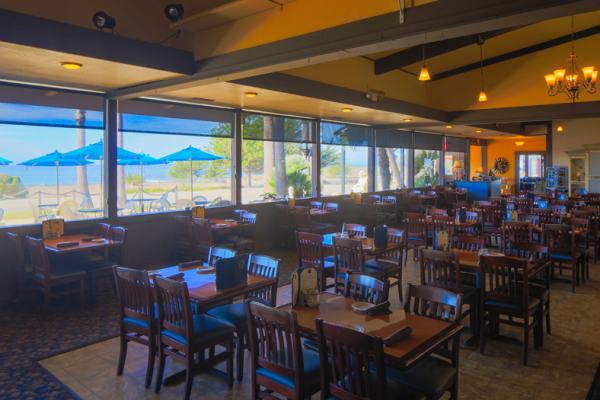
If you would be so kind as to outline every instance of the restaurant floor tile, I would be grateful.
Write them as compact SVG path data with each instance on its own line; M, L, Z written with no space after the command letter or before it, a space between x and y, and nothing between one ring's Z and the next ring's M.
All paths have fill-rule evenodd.
M478 347L461 347L460 354L459 399L585 399L600 360L600 344L596 340L600 322L597 317L600 310L600 273L597 266L591 264L591 279L571 293L569 283L553 282L551 288L551 313L552 335L544 334L544 347L535 351L531 340L528 367L521 364L522 346L510 344L491 339L486 341L485 354L480 356ZM115 338L40 361L41 365L82 399L180 399L183 394L183 383L163 388L159 394L143 387L148 349L135 343L130 344L123 376L116 377L116 366L119 348L119 339ZM243 383L234 382L233 389L228 389L224 381L208 373L199 374L195 377L191 398L214 399L251 399L250 359L247 353ZM404 282L419 283L418 264L410 261L404 270ZM290 284L279 288L277 304L289 303L291 291ZM501 334L521 339L522 331L511 327L501 326ZM183 369L181 363L168 359L165 375ZM396 287L391 287L390 298L393 307L401 307ZM462 334L461 343L469 337L468 331ZM468 318L463 322L468 325Z

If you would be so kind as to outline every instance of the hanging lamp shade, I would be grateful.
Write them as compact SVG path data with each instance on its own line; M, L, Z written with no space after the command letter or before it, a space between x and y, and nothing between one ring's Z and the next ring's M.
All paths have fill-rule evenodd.
M427 81L431 79L427 68L422 66L421 71L419 76L419 80L422 81Z
M482 90L481 92L480 90L479 101L482 102L487 101L487 97L485 92Z

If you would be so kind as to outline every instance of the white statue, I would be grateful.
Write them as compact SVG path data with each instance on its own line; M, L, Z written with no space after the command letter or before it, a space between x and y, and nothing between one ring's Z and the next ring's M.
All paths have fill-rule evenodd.
M359 180L356 185L352 187L351 191L357 193L367 192L368 174L363 170L362 169L359 173Z

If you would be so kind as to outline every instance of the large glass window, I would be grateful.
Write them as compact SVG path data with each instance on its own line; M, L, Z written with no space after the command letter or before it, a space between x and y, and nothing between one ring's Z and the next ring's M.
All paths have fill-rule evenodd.
M234 113L230 110L141 100L122 101L120 109L117 145L122 149L123 157L117 152L118 208L119 216L182 209L196 205L204 205L208 207L231 205L231 148Z
M49 218L60 217L69 220L103 217L103 172L99 160L94 157L65 157L64 154L97 143L102 151L103 131L103 98L99 96L42 88L13 85L0 85L0 181L0 225L12 226L38 223Z
M533 154L525 155L521 154L519 157L519 177L522 178L529 177L536 178L542 178L545 168L545 154Z
M248 203L261 202L273 199L282 199L290 195L296 198L310 197L312 193L312 154L312 145L315 141L311 121L297 118L249 113L244 113L242 147L242 203Z
M415 133L414 140L415 146L413 166L414 182L414 187L422 187L436 185L441 183L439 178L441 150L443 146L443 136L420 133Z
M377 150L376 153L376 190L381 190L400 189L408 187L409 183L409 164L410 150L413 146L413 131L376 131L375 137Z
M372 137L370 128L364 126L339 124L323 122L321 126L321 195L326 196L345 194L353 192L367 192L369 175L368 171L369 159L369 148L372 144Z
M453 137L445 137L445 144L444 169L444 182L451 182L457 178L462 179L467 178L465 173L467 166L465 163L465 155L468 149L468 139Z

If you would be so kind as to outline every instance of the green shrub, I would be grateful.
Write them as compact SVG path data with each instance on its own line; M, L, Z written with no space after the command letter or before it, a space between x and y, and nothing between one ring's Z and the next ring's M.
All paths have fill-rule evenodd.
M17 197L22 198L28 196L28 191L25 186L21 185L21 181L19 177L7 175L8 174L0 174L0 193L7 196L11 196L21 192Z

